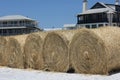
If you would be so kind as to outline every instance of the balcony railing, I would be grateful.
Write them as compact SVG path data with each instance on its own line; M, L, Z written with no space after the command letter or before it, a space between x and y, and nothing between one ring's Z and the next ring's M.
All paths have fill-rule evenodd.
M0 26L1 27L21 27L19 26L23 27L21 26L30 27L37 27L37 25L33 24L3 24L1 25Z
M102 18L104 19L99 19L91 20L93 19L82 20L78 20L77 24L81 24L90 23L97 23L104 22L108 22L107 18Z

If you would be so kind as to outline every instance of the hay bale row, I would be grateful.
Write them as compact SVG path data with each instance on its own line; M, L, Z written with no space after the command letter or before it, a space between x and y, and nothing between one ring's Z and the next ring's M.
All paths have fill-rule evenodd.
M1 42L0 43L0 56L4 54L5 52L5 57L8 59L3 61L6 62L7 66L21 68L26 67L24 68L29 68L45 70L52 71L66 72L71 68L75 70L75 72L79 73L94 74L107 74L111 71L116 69L120 69L120 62L119 58L120 54L120 43L119 28L111 27L112 28L107 27L109 28L91 29L85 29L66 31L59 31L45 32L41 32L28 35L23 39L22 40L22 44L21 41L17 37L9 38L8 37L8 42L2 38L0 38ZM3 65L2 62L2 58L0 58L1 59L0 64ZM3 47L7 48L4 51ZM2 45L5 44L7 45Z
M48 32L44 32L40 33L32 34L28 36L25 42L24 50L25 58L25 67L27 68L40 69L49 71L53 71L66 72L69 68L69 59L68 46L69 42L72 38L70 37L74 36L72 34L69 38L66 34L71 33L68 31L57 31L51 32L52 31Z
M71 33L68 30L67 32L61 31L56 31L54 32L50 32L36 33L28 35L23 37L17 36L11 36L6 38L8 42L7 43L5 51L5 54L4 54L6 58L5 57L6 62L6 66L17 68L24 68L22 67L23 65L25 69L26 68L41 69L52 71L56 71L65 72L69 69L69 60L68 45L70 41L70 40L73 35L70 37L65 34ZM20 38L25 38L23 39L18 39ZM21 58L21 62L20 60ZM67 39L68 38L70 39ZM62 65L64 66L61 66Z

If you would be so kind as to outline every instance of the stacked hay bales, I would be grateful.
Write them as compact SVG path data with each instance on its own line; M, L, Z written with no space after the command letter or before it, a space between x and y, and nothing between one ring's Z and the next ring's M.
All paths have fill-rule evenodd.
M110 27L106 28L108 27L104 28L96 29L89 30L87 29L83 29L74 36L72 42L70 44L70 49L69 47L70 55L70 60L72 64L73 67L75 68L76 72L82 73L95 74L107 74L110 70L118 68L120 68L119 56L120 56L120 38L119 34L120 34L119 30L120 30L119 28Z
M45 69L49 71L52 71L65 72L68 70L69 66L69 59L68 48L67 43L68 45L68 39L67 41L66 37L61 34L59 34L56 32L49 32L44 41L43 50L43 54L45 65Z
M13 38L9 38L7 44L4 55L7 63L6 62L6 66L14 68L24 68L23 61L23 56L20 45L17 40Z
M65 31L64 30L60 31L42 32L26 35L8 37L4 38L5 37L0 37L0 65L2 65L17 68L23 68L23 67L43 70L43 69L51 71L65 72L72 68L72 69L76 69L74 70L79 73L96 74L107 74L112 71L116 70L120 70L120 39L120 29L116 27L104 27L106 28L92 29L85 29Z
M6 58L4 55L6 47L7 41L5 38L0 36L0 66L5 66L6 64L5 60Z
M27 38L25 42L24 48L24 52L25 58L24 56L25 61L25 65L24 63L25 68L41 69L43 69L44 63L43 62L42 49L43 43L43 39L37 34L30 34Z

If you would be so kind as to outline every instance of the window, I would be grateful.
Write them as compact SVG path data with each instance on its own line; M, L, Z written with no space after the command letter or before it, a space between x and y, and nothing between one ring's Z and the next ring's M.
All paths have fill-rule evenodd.
M95 14L94 15L93 13L92 18L95 22L98 16Z
M116 24L113 24L113 26L116 26Z
M22 21L19 21L19 23L22 23Z
M87 25L84 27L89 28L90 28L90 25Z
M1 29L0 31L0 35L2 33Z
M2 27L2 23L0 21L0 27Z
M3 22L3 24L7 24L7 22Z
M100 27L101 27L104 25L102 24L97 25Z
M14 21L14 24L17 24L17 21Z
M19 21L20 26L24 26L24 21Z
M13 24L13 21L9 22L12 24Z
M80 20L83 20L83 16L80 16Z
M3 22L3 27L7 27L7 22Z
M3 30L3 33L7 33L7 31L5 30Z
M96 25L92 25L92 28L97 28L97 26Z
M10 33L14 32L10 29L9 32Z

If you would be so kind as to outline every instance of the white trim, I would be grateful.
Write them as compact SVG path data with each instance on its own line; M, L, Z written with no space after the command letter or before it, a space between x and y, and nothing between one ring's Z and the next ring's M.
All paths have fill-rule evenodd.
M110 10L107 8L102 8L98 9L91 9L77 15L89 14L93 14L98 13L108 12Z

